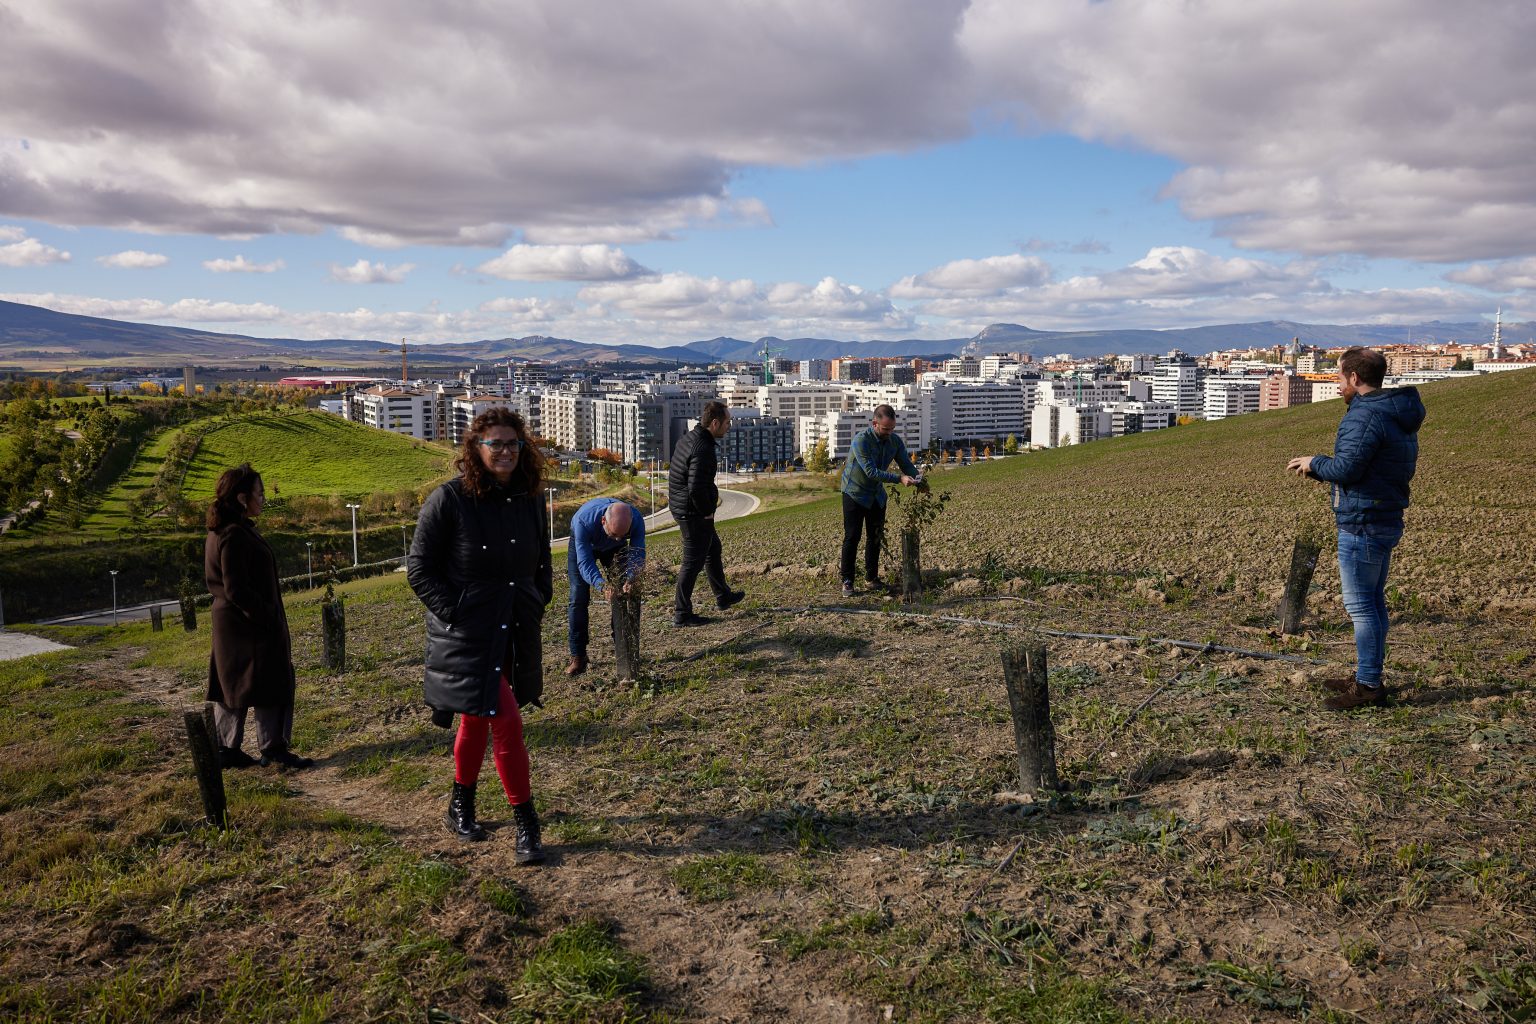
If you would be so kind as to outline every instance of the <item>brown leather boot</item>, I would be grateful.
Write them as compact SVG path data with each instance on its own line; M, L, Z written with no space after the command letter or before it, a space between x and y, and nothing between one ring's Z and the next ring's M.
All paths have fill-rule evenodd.
M568 665L565 671L565 676L572 677L578 676L586 672L588 667L588 662L587 655L574 655L570 657Z
M1381 705L1384 699L1384 690L1382 686L1370 687L1362 686L1355 682L1349 688L1326 699L1323 706L1330 710L1347 710L1368 705Z

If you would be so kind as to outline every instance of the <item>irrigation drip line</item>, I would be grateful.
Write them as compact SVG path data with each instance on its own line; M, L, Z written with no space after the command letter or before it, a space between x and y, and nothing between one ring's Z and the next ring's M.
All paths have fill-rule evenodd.
M1172 686L1210 649L1214 649L1215 645L1207 644L1205 648L1197 652L1183 663L1178 670L1133 709L1123 722L1111 729L1102 741L1088 756L1086 760L1089 764L1097 765L1097 758L1112 740L1132 722L1147 707L1160 695Z
M1264 660L1270 660L1301 664L1326 665L1325 661L1297 656L1168 638L1065 631L1023 624L956 616L878 609L866 609L827 605L809 605L762 609L760 613L800 614L817 612L852 615L903 617L1012 630L1022 629L1057 638L1152 643L1204 653L1217 652Z

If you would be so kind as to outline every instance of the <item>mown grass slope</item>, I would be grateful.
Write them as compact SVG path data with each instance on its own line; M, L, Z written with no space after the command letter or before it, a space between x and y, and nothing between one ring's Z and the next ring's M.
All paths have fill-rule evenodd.
M219 475L233 465L249 461L262 475L269 496L321 495L353 498L380 492L413 490L446 477L452 461L445 448L353 423L319 411L295 415L246 418L213 430L205 438L186 476L183 493L196 503L210 500Z

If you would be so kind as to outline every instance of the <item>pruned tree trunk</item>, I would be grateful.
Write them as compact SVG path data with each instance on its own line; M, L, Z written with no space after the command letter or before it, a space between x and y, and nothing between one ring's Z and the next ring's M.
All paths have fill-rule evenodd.
M322 637L323 643L322 660L325 667L337 673L345 670L345 611L343 602L338 598L322 602Z
M1034 796L1059 789L1054 747L1054 731L1051 719L1045 645L1027 641L1008 645L1002 652L1004 679L1009 699L1019 765L1020 793Z
M640 647L641 597L638 588L633 588L631 593L616 592L611 601L612 630L615 646L616 668L616 679L623 681L634 681L640 678L641 666Z
M1321 549L1320 543L1313 539L1298 537L1294 544L1290 567L1279 613L1281 633L1294 634L1300 632L1308 593L1315 572Z
M151 607L150 612L150 619L153 632L159 632L163 631L163 611L161 606L157 604Z
M901 532L901 583L903 603L911 604L922 600L923 594L920 553L920 534L914 528Z
M196 608L195 599L187 597L182 597L179 603L182 622L185 631L192 632L196 630L197 626Z
M207 821L221 829L227 827L227 808L215 733L211 724L211 705L199 710L189 709L184 712L184 723L205 814Z

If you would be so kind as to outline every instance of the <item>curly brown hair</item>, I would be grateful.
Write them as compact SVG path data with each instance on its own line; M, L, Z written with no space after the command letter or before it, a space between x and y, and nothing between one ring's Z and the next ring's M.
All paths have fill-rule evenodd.
M514 430L523 444L513 475L513 483L523 483L530 494L540 490L544 475L544 457L527 428L521 415L502 405L486 410L475 417L461 442L461 448L454 465L461 475L466 491L477 497L484 497L494 484L494 476L486 470L477 450L482 436L493 427L508 427Z

